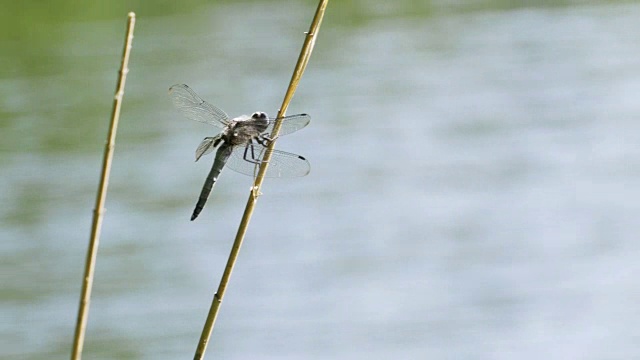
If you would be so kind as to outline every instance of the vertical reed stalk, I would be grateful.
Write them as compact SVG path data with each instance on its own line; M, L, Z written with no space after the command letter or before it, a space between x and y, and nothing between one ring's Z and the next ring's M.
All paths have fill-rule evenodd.
M202 332L194 358L196 360L203 359L217 316L219 308L223 298L249 223L265 176L275 143L281 127L281 121L277 119L270 138L275 140L270 142L264 157L248 199L244 213L241 221L222 277L217 291L213 298L212 304ZM314 17L309 30L306 35L300 54L277 117L280 118L284 116L301 78L311 55L324 13L329 0L320 0Z
M109 130L103 158L102 171L95 204L89 245L85 262L85 269L74 337L74 342L70 360L80 360L84 343L92 287L96 260L105 202L115 143L116 134L124 91L126 76L128 72L128 62L132 44L135 21L135 13L129 12L128 17L127 30L118 81L114 99Z

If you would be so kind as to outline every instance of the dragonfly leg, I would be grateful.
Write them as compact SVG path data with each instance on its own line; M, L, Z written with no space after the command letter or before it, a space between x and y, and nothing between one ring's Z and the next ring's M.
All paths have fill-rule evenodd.
M253 145L253 141L250 142L251 152L251 159L256 163L258 162L255 155L255 149Z
M274 137L276 138L271 138L269 135L265 134L264 134L259 137L256 140L259 144L265 146L265 147L269 146L269 144L279 138L279 136Z
M260 160L256 158L254 150L253 142L251 141L252 142L248 143L244 150L243 159L248 162L256 164L260 164ZM249 149L250 148L251 153L249 159L248 155Z
M268 141L269 141L266 137L266 135L259 136L261 137L256 138L256 141L261 145L266 146L264 147L268 146Z

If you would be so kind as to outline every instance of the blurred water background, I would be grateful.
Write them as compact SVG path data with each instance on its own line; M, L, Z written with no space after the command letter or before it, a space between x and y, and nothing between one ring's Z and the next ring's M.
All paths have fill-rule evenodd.
M307 156L313 167L307 178L266 181L206 355L215 359L640 359L639 301L640 165L640 3L607 1L512 2L500 1L403 1L387 2L331 1L311 61L288 112L312 114L311 126L278 142L278 148ZM84 354L87 359L191 359L248 196L251 178L225 170L201 216L194 223L188 220L213 157L194 163L193 154L202 137L215 135L216 128L186 120L173 108L166 91L171 84L185 83L233 116L258 110L276 113L316 6L314 1L225 1L213 3L195 0L151 2L5 2L0 17L0 267L0 358L5 359L56 359L69 357L97 183L128 11L135 11L138 19L107 204Z

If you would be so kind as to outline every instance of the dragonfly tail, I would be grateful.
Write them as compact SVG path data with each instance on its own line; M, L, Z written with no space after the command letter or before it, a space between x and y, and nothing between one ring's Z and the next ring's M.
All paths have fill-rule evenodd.
M220 171L215 172L215 167L214 167L207 178L204 185L196 205L191 217L191 221L194 221L198 216L204 207L206 203L214 185L217 180L217 176L219 175Z
M232 147L228 146L223 146L218 149L214 163L211 170L206 179L195 208L193 212L191 217L191 221L195 220L198 216L204 207L211 192L231 152Z

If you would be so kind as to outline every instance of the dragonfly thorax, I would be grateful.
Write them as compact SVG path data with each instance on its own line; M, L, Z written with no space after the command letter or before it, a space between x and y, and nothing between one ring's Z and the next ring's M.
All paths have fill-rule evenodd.
M269 120L265 113L257 112L250 117L245 116L237 118L231 121L224 130L222 135L225 142L231 145L244 145L249 143L253 140L259 139L266 130L269 124Z

